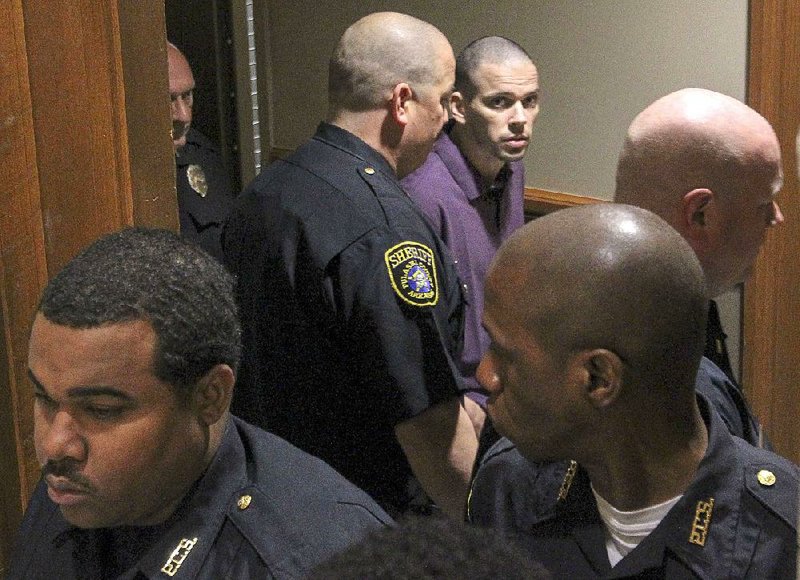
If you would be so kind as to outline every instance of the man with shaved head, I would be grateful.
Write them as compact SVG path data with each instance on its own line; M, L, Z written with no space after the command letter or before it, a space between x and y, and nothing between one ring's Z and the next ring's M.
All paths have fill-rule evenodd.
M462 50L456 60L455 90L450 97L451 118L424 164L403 180L403 185L453 253L466 295L464 346L458 365L470 398L480 405L485 404L485 396L475 378L477 366L488 345L488 338L481 327L484 279L497 248L512 232L524 223L523 201L525 177L523 159L530 141L533 125L539 113L539 86L537 69L524 49L509 39L498 36L487 36L474 41ZM480 407L472 406L479 427L483 414Z
M461 330L462 298L457 273L441 242L397 182L424 161L446 118L445 106L454 81L454 57L447 39L432 25L407 15L386 12L367 15L346 29L330 59L328 121L319 125L316 135L286 160L273 164L245 190L224 233L225 261L239 279L238 295L244 324L244 356L233 404L234 411L322 458L377 499L390 513L431 512L430 498L447 513L461 518L478 439L460 398L460 383L455 365Z
M209 138L192 126L195 82L191 67L182 52L172 43L167 43L169 83L172 121L172 133L176 167L176 187L181 235L202 247L218 260L222 262L222 250L220 240L223 224L232 207L235 193L227 170L218 149Z
M779 143L771 126L761 115L736 99L705 89L689 88L672 93L657 100L638 115L631 124L618 163L615 201L647 208L662 217L684 237L696 253L704 269L710 300L729 290L748 277L768 229L782 223L784 218L775 199L783 184ZM705 356L722 369L729 378L725 390L736 406L722 416L734 431L753 443L758 440L757 427L735 382L716 305L712 299L707 327ZM699 373L718 383L725 380L715 366L704 360Z
M478 378L490 394L488 411L503 439L492 448L477 472L469 505L471 521L511 533L558 578L633 577L792 578L795 570L798 468L786 460L732 436L694 384L703 346L707 299L703 270L690 246L663 220L643 209L623 205L605 204L559 211L522 227L500 250L487 278L484 322L492 343L478 370Z

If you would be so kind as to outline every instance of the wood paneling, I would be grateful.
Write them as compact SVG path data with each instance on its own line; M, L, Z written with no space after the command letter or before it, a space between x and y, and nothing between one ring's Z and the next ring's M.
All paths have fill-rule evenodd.
M745 287L743 330L743 384L777 451L796 462L800 461L800 305L800 201L798 195L797 162L795 154L795 138L800 120L800 2L796 0L750 0L750 56L748 86L748 103L770 120L782 145L785 185L778 199L786 218L784 225L770 232L752 275Z
M169 98L164 14L162 0L138 0L134 2L119 0L119 36L125 94L125 117L133 219L133 224L178 230L178 217L174 157L171 133L172 128Z
M162 0L103 2L87 0L9 0L0 4L0 240L0 438L0 578L3 574L23 508L40 475L33 448L32 389L27 378L27 337L42 287L50 277L81 249L102 234L133 224L178 228L168 91L163 6Z
M33 134L33 116L28 79L28 66L21 0L0 3L0 183L2 187L2 204L0 208L0 321L4 334L0 342L0 502L0 577L19 523L28 491L35 482L38 470L33 460L30 392L18 387L26 381L27 357L27 329L41 288L46 278L41 213L39 203L39 183L36 163L37 155Z

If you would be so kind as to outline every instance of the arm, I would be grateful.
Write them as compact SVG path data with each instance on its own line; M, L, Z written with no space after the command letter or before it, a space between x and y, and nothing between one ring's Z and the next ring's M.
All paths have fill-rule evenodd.
M427 493L447 515L459 520L463 520L470 478L478 447L478 439L472 422L460 399L455 398L434 406L414 417L398 424L395 428L395 434L415 475Z

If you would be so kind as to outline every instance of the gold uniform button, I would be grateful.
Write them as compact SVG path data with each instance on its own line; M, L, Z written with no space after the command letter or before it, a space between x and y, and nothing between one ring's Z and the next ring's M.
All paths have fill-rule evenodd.
M242 495L237 502L237 505L240 510L244 510L248 508L251 503L252 499L253 498L249 495Z
M364 170L365 173L369 175L371 175L375 174L375 169L371 167L366 167Z
M776 482L776 478L774 473L768 470L760 470L757 475L758 482L764 486L773 486Z

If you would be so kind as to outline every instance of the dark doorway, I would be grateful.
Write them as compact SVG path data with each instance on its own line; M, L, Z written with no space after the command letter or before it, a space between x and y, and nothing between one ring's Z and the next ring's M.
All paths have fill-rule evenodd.
M236 109L236 91L231 9L231 0L165 0L167 38L182 51L191 65L196 84L192 125L218 145L233 182L234 190L239 191L241 187Z

